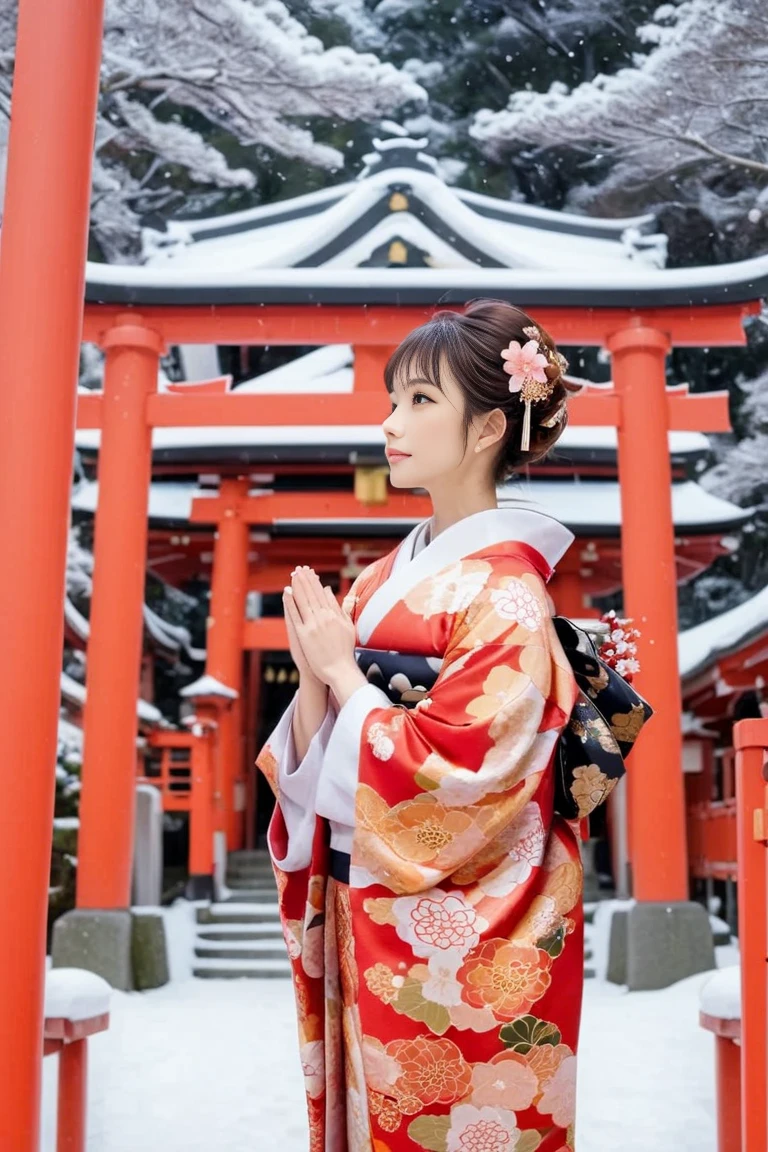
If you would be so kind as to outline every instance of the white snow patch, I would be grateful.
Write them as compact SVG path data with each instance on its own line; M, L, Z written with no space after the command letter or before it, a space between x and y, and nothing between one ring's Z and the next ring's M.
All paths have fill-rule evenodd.
M185 698L194 698L204 696L218 696L233 700L238 698L239 693L214 677L207 674L180 690L179 695Z
M51 1019L66 1019L74 1023L105 1014L109 1012L112 989L106 980L91 972L73 968L52 968L46 973L44 1011L45 1017Z
M80 819L76 816L70 816L68 817L55 817L53 820L53 827L62 830L78 830L80 826Z
M708 979L700 990L700 1010L707 1015L724 1020L741 1020L741 976L739 964L722 969Z

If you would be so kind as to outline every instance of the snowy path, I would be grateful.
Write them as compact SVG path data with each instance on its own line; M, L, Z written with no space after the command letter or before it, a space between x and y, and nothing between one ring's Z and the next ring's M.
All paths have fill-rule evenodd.
M298 1069L291 988L287 981L199 981L180 978L165 989L142 995L114 994L111 1030L92 1044L88 1152L212 1152L307 1152L301 1076ZM698 1028L698 990L705 977L695 977L663 992L631 994L593 981L587 983L580 1058L579 1115L579 1152L647 1152L648 1148L669 1147L679 1152L715 1152L712 1037ZM45 1060L44 1139L41 1152L54 1152L55 1059ZM173 971L183 978L187 909L175 909Z

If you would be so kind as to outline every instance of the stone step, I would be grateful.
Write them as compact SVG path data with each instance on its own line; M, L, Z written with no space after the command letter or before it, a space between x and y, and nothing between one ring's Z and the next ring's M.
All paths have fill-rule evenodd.
M269 979L273 978L291 979L291 967L287 958L283 960L248 960L226 959L201 959L194 962L192 970L194 976L206 979Z
M269 858L268 852L253 852L244 851L240 852L231 852L227 858L227 867L254 867L254 869L264 869L265 871L272 872L272 862Z
M283 940L282 928L278 920L268 922L247 924L229 923L216 923L212 925L198 925L197 939L210 941L225 940Z
M222 941L206 941L198 939L195 945L195 956L199 958L271 960L275 959L282 960L287 959L287 952L283 940L267 940L245 941L232 940Z
M272 863L268 855L262 854L257 857L252 857L246 854L242 855L238 853L228 855L227 864L227 868L231 871L237 871L248 870L257 871L266 875L274 875Z
M276 892L277 888L274 876L259 876L258 872L256 873L249 872L235 873L227 872L227 888L252 888L257 890L264 890L264 892Z
M279 911L277 903L267 904L237 903L216 903L209 907L197 909L197 924L215 925L224 923L237 924L279 923Z
M221 904L229 904L233 903L258 905L266 903L277 905L277 892L275 888L270 889L263 889L239 888L230 890L230 894L224 895L220 901Z

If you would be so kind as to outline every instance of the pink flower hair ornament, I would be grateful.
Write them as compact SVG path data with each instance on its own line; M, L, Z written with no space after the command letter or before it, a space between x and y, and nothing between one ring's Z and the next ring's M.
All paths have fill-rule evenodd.
M504 362L503 369L510 375L509 392L519 393L521 401L525 404L525 409L521 441L521 450L528 451L530 447L531 404L549 399L554 389L554 383L547 374L548 358L541 350L541 345L537 339L532 338L524 345L514 339L500 354Z

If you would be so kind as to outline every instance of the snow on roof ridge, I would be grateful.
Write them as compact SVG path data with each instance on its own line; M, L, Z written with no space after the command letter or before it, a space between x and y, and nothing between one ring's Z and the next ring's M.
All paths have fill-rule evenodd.
M723 656L727 656L742 645L763 633L768 633L768 586L737 606L681 633L678 646L681 677L686 678L703 671Z
M536 219L558 221L576 226L606 228L622 232L632 227L656 226L656 214L650 213L625 217L613 217L591 216L584 214L548 208L519 201L508 200L467 189L455 188L456 195L467 202L485 205Z
M268 219L273 216L281 215L291 208L305 208L316 204L320 206L327 201L342 197L356 186L356 181L348 181L343 183L285 199L218 216L183 219L172 219L167 222L167 232L158 235L182 239L194 236L197 232L212 231L248 222L250 220Z
M506 268L456 269L406 268L259 268L239 273L223 272L192 277L189 270L87 262L87 279L89 287L112 286L167 288L300 288L315 289L325 287L361 291L363 300L367 289L418 289L434 291L436 300L449 289L473 291L550 288L555 286L554 269ZM712 287L749 284L768 277L768 254L732 263L668 269L630 261L610 269L583 269L557 272L556 288L560 291L670 289L675 288Z

